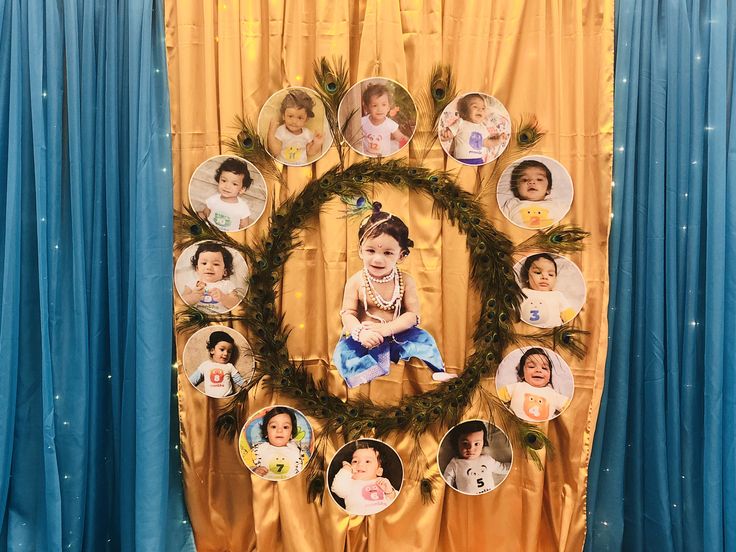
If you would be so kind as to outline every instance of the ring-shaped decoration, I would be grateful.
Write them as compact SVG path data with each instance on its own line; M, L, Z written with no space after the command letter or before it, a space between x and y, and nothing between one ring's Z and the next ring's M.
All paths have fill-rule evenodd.
M495 374L504 349L514 336L511 321L518 319L521 291L514 277L511 242L486 219L481 204L457 185L449 174L411 165L401 160L384 161L368 160L343 169L336 167L310 182L300 193L286 201L271 217L269 233L255 246L256 258L246 299L245 320L253 332L254 350L259 362L256 376L283 395L289 396L302 411L325 422L324 432L341 429L349 436L359 436L371 431L378 437L396 430L409 431L416 437L434 423L453 423L459 419L482 380ZM404 397L395 405L378 405L364 397L344 401L326 391L326 386L314 381L299 363L290 359L286 347L288 333L273 305L282 266L297 243L297 233L313 221L325 203L338 196L353 206L357 199L366 197L376 183L411 190L433 198L435 211L444 216L468 237L467 246L470 254L471 282L480 295L480 313L473 336L474 352L468 357L463 371L458 378L441 384L426 393ZM494 413L504 417L506 411L499 401Z

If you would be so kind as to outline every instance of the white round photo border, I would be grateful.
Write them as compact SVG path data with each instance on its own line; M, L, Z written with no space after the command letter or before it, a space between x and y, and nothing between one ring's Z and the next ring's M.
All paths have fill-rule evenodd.
M264 103L259 112L257 123L257 132L263 143L268 154L277 162L289 167L306 167L316 162L325 156L333 145L334 139L330 130L329 123L324 113L324 106L319 96L315 90L307 87L297 86L290 86L281 89L273 93ZM322 132L325 139L323 143L321 153L310 161L307 155L307 162L302 164L285 162L272 153L268 145L268 127L263 128L265 120L267 116L267 111L273 109L272 101L279 99L281 95L285 95L291 90L301 90L306 92L315 101L315 105L319 104L323 112L324 122ZM276 107L276 111L280 113L280 105Z
M498 159L509 146L513 129L513 123L509 112L504 103L494 96L485 92L479 91L469 91L456 95L453 99L443 110L437 122L437 135L440 145L447 156L464 166L473 167L481 167ZM448 117L453 117L457 115L457 102L464 97L472 94L483 96L489 109L497 109L508 123L507 137L503 146L498 151L496 155L479 164L469 163L464 162L450 153L449 149L453 140L442 140L442 131L448 127L445 122ZM490 120L493 116L490 112L483 121Z
M231 234L242 232L256 224L265 212L268 201L268 187L265 179L259 169L251 162L235 154L220 154L210 157L199 164L190 177L187 192L187 197L192 210L199 212L192 199L192 186L195 180L195 176L214 160L219 159L223 161L228 158L234 158L244 162L253 181L249 190L255 186L263 190L263 203L257 216L246 226L237 230L228 231L223 229L222 231ZM211 185L208 179L199 179L198 181L210 186L217 186L213 178ZM215 176L213 171L212 176ZM254 172L257 177L254 177Z
M504 169L499 178L496 190L496 199L499 210L506 219L517 227L532 231L543 230L553 226L569 215L574 199L574 183L570 174L566 167L558 160L549 156L539 155L528 155L512 162ZM511 219L511 218L504 208L505 203L514 197L510 187L511 174L516 166L523 162L530 160L545 164L550 171L553 177L553 193L557 196L555 182L559 179L558 173L564 176L564 181L569 184L569 194L562 195L559 199L566 201L566 208L559 218L553 219L552 223L546 226L529 226L518 223Z
M218 315L230 312L239 306L246 296L248 289L248 281L250 277L250 268L241 253L233 248L212 240L202 240L192 244L181 251L174 264L174 286L181 300L187 305L208 314ZM236 287L235 290L242 290L239 301L231 308L223 310L209 308L205 305L194 304L190 304L185 301L183 296L185 283L181 281L182 277L181 273L185 271L193 271L196 275L196 271L191 267L191 260L199 246L204 243L214 243L220 245L228 250L233 256L233 273L230 277L240 277L239 273L244 267L244 273L240 282L244 284L242 288Z
M255 368L255 359L252 353L252 349L249 342L241 333L234 329L223 325L211 325L200 329L193 333L187 340L182 351L181 365L183 373L190 385L200 393L212 399L218 400L231 398L237 391L230 395L222 397L217 397L207 394L192 383L189 379L192 373L199 367L188 370L192 354L196 355L195 358L203 355L192 353L190 344L197 340L201 333L209 332L209 336L216 331L223 331L233 338L240 354L245 355L250 352L250 373L247 378L243 374L238 365L240 361L234 366L244 378L246 387L253 376Z
M347 102L354 99L349 96L357 89L360 93L358 94L359 102L359 111L351 116L358 115L360 120L363 117L362 112L362 93L359 88L363 83L383 81L392 83L392 84L401 88L411 100L414 110L414 122L412 134L407 137L406 143L395 151L384 156L380 155L371 155L354 146L348 136L343 135L342 138L351 150L362 156L374 159L381 158L389 158L394 156L407 148L416 133L418 120L418 115L417 102L406 86L395 80L380 76L362 79L350 87L341 101L338 110L338 124L341 130L346 128L347 124L345 112L347 109ZM361 136L356 142L362 143L362 129Z
M544 251L539 251L525 256L515 263L513 268L517 282L523 290L523 284L521 281L521 269L525 261L530 257L541 254L547 254L551 256L555 259L556 265L561 259L565 272L569 271L576 275L582 287L582 295L578 292L567 294L566 297L570 295L578 300L573 303L579 304L576 310L575 315L567 321L562 323L561 326L568 324L578 317L586 303L587 299L587 284L584 276L577 264L565 256ZM520 314L521 320L530 327L547 329L559 326L548 326L536 325L524 319ZM558 277L557 282L560 282L559 276L560 270L559 264L557 268ZM561 289L557 286L555 290L565 293L565 290ZM520 305L520 310L523 305L524 300Z
M390 508L397 500L405 485L405 468L401 456L396 449L384 441L370 437L361 437L347 442L337 449L327 464L327 468L325 472L327 487L326 491L330 496L334 504L342 511L350 515L364 515L362 514L356 514L349 511L338 503L332 491L329 478L330 469L333 463L340 454L343 449L358 441L374 441L386 446L395 454L399 461L401 469L401 488L395 489L396 495L393 501L383 509L373 514L367 514L369 517L383 512Z
M490 421L478 418L464 419L448 429L443 436L439 443L436 458L436 463L441 477L446 486L450 488L454 491L466 496L478 497L490 494L499 488L508 478L513 468L514 460L514 454L510 439L504 430ZM452 485L445 479L443 471L447 466L441 467L440 458L445 441L453 430L457 427L467 422L473 421L479 421L486 425L487 430L494 426L504 437L511 453L511 460L509 463L509 470L501 481L490 490L484 493L467 493L458 489Z
M315 433L314 427L307 416L299 410L287 404L272 404L274 405L265 406L257 410L248 417L238 432L238 438L236 442L237 449L237 453L244 467L254 476L264 481L275 483L280 483L294 478L305 472L314 455ZM252 443L248 440L247 431L248 426L263 413L264 416L268 411L278 407L288 409L294 412L296 420L303 419L309 427L312 438L308 445L309 451L309 457L303 466L301 470L288 477L277 479L273 479L257 474L247 463L243 455L241 445L241 440L245 439L250 448L263 441L258 441L258 443Z
M542 421L532 421L519 417L511 408L510 403L505 405L510 412L519 419L528 423L546 423L559 417L569 409L575 394L575 380L573 372L566 360L558 353L546 347L536 346L529 346L519 347L506 354L498 367L494 383L497 395L501 388L508 384L518 382L518 378L516 370L519 362L521 358L527 350L535 348L543 349L553 363L557 362L566 373L565 379L569 379L569 385L571 391L568 397L568 402L566 407L557 414ZM554 385L552 389L561 394L566 395ZM551 374L555 374L555 367L553 365ZM506 376L508 371L510 375ZM509 379L513 376L513 380Z

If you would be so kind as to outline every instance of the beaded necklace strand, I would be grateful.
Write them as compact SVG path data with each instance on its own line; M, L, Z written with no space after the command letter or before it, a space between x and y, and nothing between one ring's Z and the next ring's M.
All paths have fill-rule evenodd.
M404 292L404 281L400 270L395 266L390 274L381 278L375 278L369 274L367 268L363 268L364 292L364 305L366 313L373 318L381 320L380 318L372 315L368 312L368 303L366 293L374 304L380 309L386 311L394 311L394 319L400 315ZM380 294L373 286L373 282L382 283L386 283L392 280L394 281L394 288L390 299L386 300Z

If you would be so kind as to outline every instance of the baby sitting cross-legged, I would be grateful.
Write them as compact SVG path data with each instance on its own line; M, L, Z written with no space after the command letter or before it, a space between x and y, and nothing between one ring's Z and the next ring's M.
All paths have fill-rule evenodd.
M349 387L353 387L389 373L390 363L415 357L424 361L434 373L433 379L440 381L456 376L447 373L435 341L431 334L420 328L420 308L416 284L413 278L399 269L397 265L408 255L413 242L409 237L409 230L402 220L393 214L381 210L381 203L375 202L372 214L365 218L358 229L359 253L364 268L349 278L345 286L341 315L343 326L343 334L335 349L333 362Z

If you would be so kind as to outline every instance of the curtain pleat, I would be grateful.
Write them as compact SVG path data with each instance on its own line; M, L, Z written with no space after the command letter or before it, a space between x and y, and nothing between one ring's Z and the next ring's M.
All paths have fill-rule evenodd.
M199 550L371 550L391 546L403 550L580 550L584 543L587 466L602 385L607 341L607 238L610 221L610 166L612 155L613 1L525 2L378 0L343 2L312 0L186 2L169 0L166 17L172 115L176 209L189 204L188 181L199 163L227 151L222 140L237 137L236 115L255 121L269 96L285 86L312 86L315 57L340 58L349 66L350 84L376 75L397 80L414 94L427 89L431 68L438 63L451 64L459 92L483 91L503 101L516 124L534 113L546 135L534 152L558 159L571 173L576 196L566 221L592 233L583 252L569 255L585 275L588 299L578 321L590 334L586 359L566 358L575 373L576 392L569 410L545 427L555 445L555 456L543 455L544 472L518 453L508 481L485 497L465 497L444 486L434 460L442 430L431 430L421 439L427 462L419 461L421 476L407 475L398 501L379 516L349 519L325 493L322 502L306 503L306 476L275 484L252 479L232 442L216 437L213 426L223 402L207 398L190 385L181 366L178 389L183 475L187 505ZM347 390L330 361L340 330L339 312L346 278L361 267L357 254L357 221L343 219L340 202L331 202L303 233L284 267L276 307L289 329L289 353L341 399L364 393L380 404L396 404L402 395L432 390L434 386L425 367L399 365L364 389ZM370 196L407 222L416 245L402 268L416 278L422 303L422 323L435 338L450 372L463 369L479 311L478 297L469 284L467 241L451 224L432 213L432 201L413 192L376 185ZM491 221L517 244L532 234L515 227L499 213L490 166L477 171L447 159L438 143L428 152L424 166L452 171L461 187L479 197ZM310 167L285 167L285 185L271 182L265 217L236 237L251 245L264 234L271 210L339 161L334 149ZM248 398L248 414L272 403L298 405L289 397L260 388ZM388 438L407 463L411 457L412 436L396 434ZM423 475L435 481L436 502L424 505L418 488ZM178 360L191 333L182 330L177 336ZM466 412L467 418L487 415L479 401ZM336 438L326 446L328 460L340 442ZM235 320L233 327L247 335L247 328ZM348 165L362 158L350 151ZM417 136L409 146L418 152Z
M0 165L0 299L0 550L180 550L191 540L175 486L169 489L169 470L176 467L176 451L170 444L172 288L172 186L170 125L162 4L159 0L102 3L91 0L39 1L6 0L0 7L0 148L6 161Z
M732 441L736 411L736 352L733 347L736 234L732 214L736 206L736 132L734 98L736 11L732 3L716 1L621 1L616 10L616 67L613 219L610 244L611 272L610 343L605 390L590 469L588 504L589 512L587 550L732 550L736 545L734 481L736 454Z

